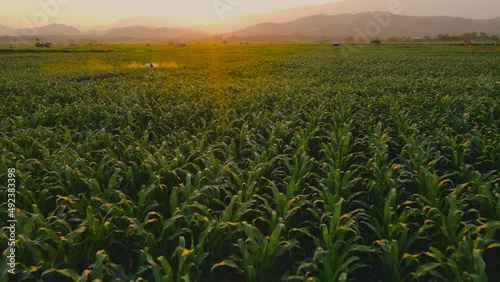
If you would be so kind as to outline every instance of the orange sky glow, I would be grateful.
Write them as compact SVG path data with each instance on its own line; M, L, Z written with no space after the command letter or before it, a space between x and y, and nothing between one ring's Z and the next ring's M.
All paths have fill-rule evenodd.
M344 8L343 11L384 11L395 3L405 8L402 14L420 16L428 16L441 15L472 18L491 18L500 16L500 0L352 0L144 0L140 1L132 0L0 0L0 25L5 25L20 28L38 27L54 23L58 23L82 27L94 27L114 25L141 25L184 26L196 27L201 25L236 26L243 27L248 21L249 15L253 15L253 25L259 20L268 21L276 21L273 17L262 17L262 13L284 10L306 5L311 6L332 3L337 3ZM331 9L326 12L322 7L315 12L333 14L338 9Z
M0 24L12 25L22 27L36 26L40 23L46 23L48 19L52 23L62 23L78 25L103 25L110 24L118 20L135 17L167 17L176 18L183 23L198 24L217 23L223 21L227 21L240 15L273 11L274 10L286 9L302 5L316 5L340 1L332 0L203 0L152 0L134 1L112 0L41 0L37 1L27 0L18 0L14 1L0 0L2 8L0 12Z

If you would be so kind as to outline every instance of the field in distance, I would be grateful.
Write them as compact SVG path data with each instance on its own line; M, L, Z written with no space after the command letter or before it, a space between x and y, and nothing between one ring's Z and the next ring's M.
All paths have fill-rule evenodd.
M48 48L0 48L0 183L8 183L8 168L15 168L17 185L16 276L12 280L78 281L299 281L500 281L500 52L492 48L417 44L374 45L268 44L188 45L184 46L147 45L55 46ZM8 229L2 226L0 250L7 249ZM7 278L6 256L1 256L0 280ZM7 201L1 203L0 214L8 214ZM145 63L152 61L156 68L146 70ZM7 189L1 189L0 198L7 199Z

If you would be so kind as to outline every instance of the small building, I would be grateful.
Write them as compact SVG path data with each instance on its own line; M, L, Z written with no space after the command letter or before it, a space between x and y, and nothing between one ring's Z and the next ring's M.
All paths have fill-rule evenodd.
M341 44L341 42L339 41L335 41L332 45L336 47L340 46Z
M465 39L464 42L466 45L470 45L474 44L474 39L470 38L469 39Z
M424 41L424 38L422 37L415 36L411 37L411 40L414 42L420 42Z

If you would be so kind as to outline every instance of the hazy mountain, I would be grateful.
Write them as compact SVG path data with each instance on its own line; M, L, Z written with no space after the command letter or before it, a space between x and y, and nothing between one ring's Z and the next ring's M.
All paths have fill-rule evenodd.
M62 42L87 41L96 42L125 42L164 41L185 40L194 40L209 37L210 34L200 31L183 28L154 28L142 26L133 26L117 28L113 28L108 30L92 30L82 31L70 26L59 24L51 24L51 25L40 27L39 28L12 30L4 26L0 26L0 36L6 37L1 42L6 43L11 41L8 37L17 36L24 39L19 42L24 43L29 43L38 38L43 41Z
M389 11L396 14L410 16L444 16L468 18L481 19L490 19L500 16L500 1L496 0L484 0L480 1L460 0L400 0L396 1L382 0L347 0L319 5L299 6L290 9L272 12L246 15L230 18L217 24L198 26L195 28L213 32L229 32L238 30L248 26L254 25L267 22L280 23L292 21L304 17L321 14L329 15L356 14L374 11ZM392 7L388 4L397 2L397 6Z
M287 11L277 12L276 15L292 17L301 17L318 14L325 14L332 15L348 13L354 14L375 11L389 11L396 14L411 16L444 16L468 18L481 19L490 19L500 16L500 1L496 0L483 0L479 1L463 0L399 0L395 1L383 0L346 0L314 6L307 6L297 7Z
M13 29L12 29L9 27L4 25L0 25L0 36L11 35L13 33Z
M492 18L500 16L500 1L496 0L483 0L479 1L463 0L399 0L395 1L385 0L347 0L317 5L298 6L290 9L262 13L238 15L210 24L199 24L193 25L192 22L199 22L199 20L186 17L132 17L119 20L107 26L89 27L87 29L107 30L113 28L134 26L159 27L180 27L201 30L212 33L226 33L242 29L246 27L266 22L283 23L309 16L321 14L330 15L353 14L363 13L373 11L387 11L392 10L392 12L400 15L413 16L443 16L485 19ZM396 8L391 9L389 3L397 3Z
M49 35L53 35L76 36L82 34L79 30L73 27L67 25L61 24L52 24L38 28L20 29L15 32L20 35L33 35L39 36Z
M460 35L464 33L484 32L490 35L500 36L500 18L488 19L472 19L443 16L424 17L397 15L386 12L363 12L365 13L332 15L320 14L304 17L286 22L265 22L253 25L233 32L222 34L231 41L242 39L264 41L279 41L319 39L326 40L353 37L359 38L364 36L386 38L392 36L402 37L415 36L427 36L434 37L439 34ZM208 41L213 33L186 28L132 26L81 31L74 27L61 24L53 24L46 26L34 29L13 30L7 26L0 25L0 36L3 37L2 42L12 42L12 35L16 34L26 42L30 42L37 38L43 41L64 42L156 42L179 41ZM316 11L317 7L306 7L291 9L286 16L296 16L306 10L311 12ZM337 5L338 10L351 2L360 2L364 0L349 0L347 1L329 5ZM377 23L377 19L384 19L387 23ZM374 0L373 5L377 5L380 0ZM375 23L375 32L370 32L373 28ZM284 19L285 17L275 19Z
M251 37L263 35L297 35L313 37L322 36L338 37L357 36L364 36L359 30L371 37L379 37L383 38L391 36L435 36L441 33L447 33L451 35L459 35L469 32L484 32L491 35L500 35L500 18L486 20L468 19L442 16L436 17L420 17L396 15L385 12L372 12L370 13L331 15L318 15L301 18L290 22L282 23L263 23L256 25L228 34L230 36L247 37ZM385 26L378 24L380 31L375 34L371 33L368 25L371 21L376 23L376 17L387 20L388 24Z
M125 38L148 39L166 39L189 38L199 38L209 36L209 34L204 32L193 30L181 28L153 28L141 26L130 26L132 27L114 28L103 34L108 38Z
M268 22L281 23L293 21L301 18L320 14L329 15L356 14L374 11L388 11L400 15L425 17L434 16L444 16L479 19L491 19L500 16L500 0L483 0L479 1L463 0L387 0L338 0L333 2L320 5L313 5L299 6L289 9L263 13L237 15L209 24L192 24L202 22L200 19L185 17L140 16L122 19L108 25L92 26L78 26L78 30L91 33L97 33L116 28L123 28L133 26L141 26L153 28L168 27L181 27L213 33L226 33L240 30L246 27ZM56 25L45 31L38 30L38 34L53 34L55 28L61 34L75 35L77 30L69 30L70 26ZM33 34L34 29L27 29L24 34ZM391 10L391 4L396 3Z
M177 17L133 17L131 18L121 19L111 24L106 28L117 28L135 26L145 26L153 28L166 27L185 27L191 25L189 18Z
M352 4L364 0L348 0L350 1L332 3L316 6L311 5L305 6L298 6L290 9L264 13L242 15L224 20L214 24L194 26L194 28L205 30L214 33L224 33L239 30L249 26L256 25L263 23L282 23L292 21L301 18L314 15L323 14L333 15L351 13L357 13L373 11L383 11L385 8L379 0L372 0L361 5L354 5Z

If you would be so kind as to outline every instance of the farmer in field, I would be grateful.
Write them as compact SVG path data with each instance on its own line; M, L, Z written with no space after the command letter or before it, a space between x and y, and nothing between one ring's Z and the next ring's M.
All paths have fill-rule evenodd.
M146 65L146 68L150 69L148 68L154 68L154 66L152 62L148 62Z

